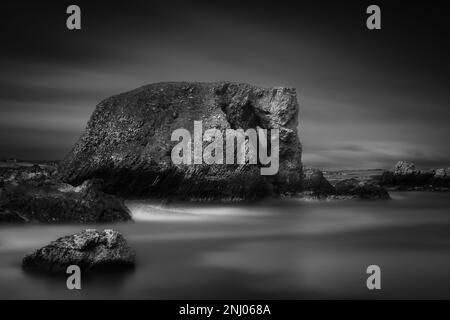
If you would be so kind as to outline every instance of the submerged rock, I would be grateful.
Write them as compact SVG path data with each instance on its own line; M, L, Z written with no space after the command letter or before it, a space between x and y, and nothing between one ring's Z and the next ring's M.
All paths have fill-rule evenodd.
M35 182L26 182L6 184L1 193L3 198L0 210L6 212L0 221L16 222L42 222L49 223L72 222L81 223L126 221L131 219L129 211L123 204L121 200L111 195L106 194L99 189L99 181L89 180L77 187L53 181L39 184Z
M76 234L60 238L24 257L22 264L25 269L38 270L59 273L66 272L67 267L71 265L76 265L80 268L82 272L88 272L102 270L114 270L133 267L135 263L135 253L133 249L129 247L126 241L122 235L116 231L108 229L101 232L94 229L88 229Z
M335 185L335 194L338 196L347 196L359 198L364 199L390 199L389 193L381 186L373 182L367 181L362 181L352 178L350 179L346 179L339 182Z
M335 189L330 183L324 176L322 172L318 169L309 168L304 170L303 183L303 191L312 193L312 195L319 196L326 196L334 194Z
M88 124L85 132L59 167L61 180L76 186L88 179L97 178L104 180L104 190L109 193L125 195L200 200L246 200L278 195L285 192L298 191L301 187L302 174L301 157L301 146L297 135L298 107L295 89L287 88L260 88L251 85L225 82L213 83L160 83L148 85L107 99L98 104ZM218 129L223 134L226 129L280 129L279 170L276 175L262 176L260 172L261 164L216 164L174 165L171 159L171 150L179 141L171 141L171 136L175 129L185 128L193 133L194 121L202 121L204 131L210 128Z

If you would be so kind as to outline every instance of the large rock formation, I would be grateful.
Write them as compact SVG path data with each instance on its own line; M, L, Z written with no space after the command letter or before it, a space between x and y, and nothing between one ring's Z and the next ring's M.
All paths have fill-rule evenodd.
M302 173L301 164L301 146L297 135L298 113L298 106L295 89L285 88L261 88L246 84L221 82L219 83L159 83L146 86L107 99L99 103L90 120L84 133L73 149L67 156L60 166L60 176L63 181L75 185L92 178L101 178L104 182L103 190L117 194L137 196L169 197L200 200L232 200L253 199L298 190L301 186ZM279 172L272 176L262 176L260 172L261 164L227 165L216 164L174 165L171 158L171 150L178 142L171 141L171 135L176 129L184 128L193 133L194 121L203 121L203 131L214 127L223 133L227 129L246 129L259 127L265 129L280 129Z
M88 229L73 235L60 238L46 246L24 257L22 264L25 269L45 271L60 273L65 273L68 266L75 265L79 267L82 272L100 271L107 270L114 270L133 267L135 262L135 254L134 250L130 248L122 235L116 231L107 229L102 232L92 229Z

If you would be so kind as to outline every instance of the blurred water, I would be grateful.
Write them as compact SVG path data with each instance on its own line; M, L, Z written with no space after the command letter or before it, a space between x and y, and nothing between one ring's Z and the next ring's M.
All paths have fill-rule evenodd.
M253 205L174 204L166 206L150 202L129 201L127 204L133 213L135 222L115 224L82 226L78 225L66 225L0 226L0 299L81 299L97 298L102 299L145 299L168 298L192 299L199 298L214 299L218 298L229 299L251 298L255 299L286 298L292 299L317 298L450 298L450 193L392 193L393 201L360 201L356 200L306 203L295 199L286 199ZM137 253L137 266L134 271L124 274L106 274L82 278L82 290L67 291L64 277L28 274L22 271L20 265L23 255L61 236L77 232L87 227L116 229L124 234ZM382 291L369 291L366 287L366 267L372 264L380 265L382 272Z

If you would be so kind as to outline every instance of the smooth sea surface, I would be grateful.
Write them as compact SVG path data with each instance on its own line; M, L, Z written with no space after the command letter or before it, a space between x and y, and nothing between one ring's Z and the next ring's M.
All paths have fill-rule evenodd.
M296 199L273 200L251 205L172 204L164 205L149 201L128 201L127 205L133 213L134 221L128 223L93 225L30 225L0 226L0 299L201 299L245 299L366 298L371 299L390 298L450 298L450 193L416 192L392 192L390 201L339 200L306 202ZM121 232L137 252L136 270L121 274L82 275L82 290L67 290L65 277L25 273L21 267L22 256L60 237L77 232L85 228L113 228ZM366 267L373 264L381 267L381 290L368 290L366 286Z

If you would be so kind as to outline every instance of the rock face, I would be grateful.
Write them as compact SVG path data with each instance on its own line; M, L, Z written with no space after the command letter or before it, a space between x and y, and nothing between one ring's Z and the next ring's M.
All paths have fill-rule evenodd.
M351 196L356 198L367 199L390 199L389 193L382 187L372 182L362 181L352 178L350 179L346 179L339 182L335 185L335 194L338 196Z
M114 270L133 267L135 263L135 254L134 250L130 248L122 235L116 231L107 229L102 232L92 229L88 229L73 235L60 238L46 246L24 257L22 264L25 269L29 269L59 273L65 273L68 266L73 265L77 265L84 272L103 270Z
M60 176L62 180L73 185L78 185L88 179L99 178L104 181L104 190L109 193L138 196L169 197L202 200L233 200L252 199L298 190L301 186L302 173L301 160L301 146L297 135L298 113L298 106L295 89L285 88L261 88L246 84L222 82L218 83L160 83L148 85L107 99L99 103L90 120L84 133L73 149L60 165ZM171 135L175 129L185 128L193 135L194 121L203 121L203 132L210 128L219 129L223 134L226 129L272 128L280 130L279 173L272 176L261 176L260 171L260 164L228 165L212 164L173 165L171 158L171 150L179 142L171 140Z
M303 181L303 191L312 192L316 196L326 196L334 194L335 189L330 183L324 176L322 172L318 169L308 168L310 169L304 169L303 174L304 172Z
M72 222L81 223L126 221L132 219L128 210L122 203L121 200L111 195L106 194L99 190L99 182L94 180L88 180L78 187L73 187L70 185L56 182L56 181L43 183L34 181L9 183L0 191L3 199L0 203L0 222L10 223L19 222L42 222L49 223Z

